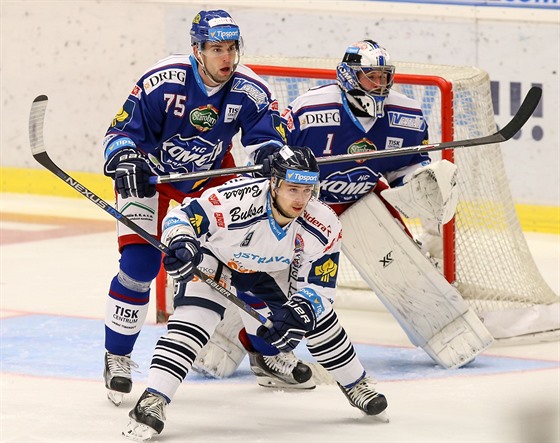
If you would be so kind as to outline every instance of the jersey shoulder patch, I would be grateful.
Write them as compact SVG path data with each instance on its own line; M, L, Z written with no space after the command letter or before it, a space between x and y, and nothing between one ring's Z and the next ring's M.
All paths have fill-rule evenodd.
M148 95L166 83L176 84L184 86L186 85L187 72L191 67L188 57L182 54L180 55L173 55L162 59L144 73L141 82L142 88L147 96Z
M271 103L276 101L276 98L272 92L268 83L263 79L251 70L243 65L239 65L231 81L231 93L238 93L246 95L256 106L259 112L268 107Z
M330 207L317 199L312 199L308 204L308 205L302 216L297 219L307 231L312 234L325 246L330 243L334 239L338 241L341 237L342 226L338 217Z

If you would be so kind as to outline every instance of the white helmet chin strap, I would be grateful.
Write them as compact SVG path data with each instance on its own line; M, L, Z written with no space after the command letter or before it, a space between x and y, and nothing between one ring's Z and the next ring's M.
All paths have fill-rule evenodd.
M384 100L376 100L369 95L360 91L356 94L354 89L353 94L347 93L347 98L353 105L367 113L370 116L374 118L380 118L384 116Z

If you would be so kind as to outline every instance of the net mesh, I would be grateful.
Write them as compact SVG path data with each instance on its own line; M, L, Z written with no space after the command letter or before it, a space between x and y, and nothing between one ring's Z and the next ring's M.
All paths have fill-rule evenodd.
M558 297L548 286L539 272L531 255L516 213L499 145L483 146L456 150L453 155L458 168L458 182L460 197L456 218L456 239L454 252L456 265L456 286L481 316L487 311L514 309L542 304L558 303ZM442 77L453 84L453 112L448 117L453 119L454 139L469 139L491 134L496 131L489 79L486 72L475 67L420 64L396 62L396 73ZM312 87L334 81L334 70L338 60L330 59L314 59L264 58L244 58L243 63L250 65L332 69L332 79L323 79L274 75L260 74L271 86L279 101L280 109L284 109L292 100ZM429 126L431 142L442 142L442 94L438 86L403 83L397 77L395 89L419 101ZM339 283L341 288L367 289L366 284L344 256L341 261ZM235 152L240 165L245 159L241 148L236 147ZM408 219L412 231L418 233L418 222ZM435 160L441 158L437 152L431 157Z

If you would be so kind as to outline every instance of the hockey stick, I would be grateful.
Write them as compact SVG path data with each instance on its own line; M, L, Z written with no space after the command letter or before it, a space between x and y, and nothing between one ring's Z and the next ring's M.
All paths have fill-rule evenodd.
M170 254L169 248L119 211L66 173L53 162L48 155L44 146L43 129L48 98L43 94L34 99L30 112L29 127L29 135L32 154L35 160L78 192L110 215L133 231L153 246L166 255ZM272 327L272 322L239 299L230 291L222 286L210 276L196 268L194 274L231 302L268 328Z
M529 91L517 112L507 125L494 134L477 138L408 147L390 149L379 151L371 151L348 154L343 154L317 158L318 165L326 164L407 155L418 153L427 153L450 149L454 149L499 143L509 140L519 131L532 115L540 100L542 93L542 89L538 87L532 87ZM198 179L218 176L231 175L261 171L263 165L243 166L210 171L205 171L186 173L174 173L164 176L158 176L150 177L150 183L155 184Z

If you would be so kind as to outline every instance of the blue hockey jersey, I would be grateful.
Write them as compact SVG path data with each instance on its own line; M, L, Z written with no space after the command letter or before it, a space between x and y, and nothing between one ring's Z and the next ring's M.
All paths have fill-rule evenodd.
M161 175L219 169L226 153L230 149L233 137L241 130L241 142L250 154L263 143L275 140L281 145L285 142L275 128L280 126L280 118L277 101L268 84L247 67L239 65L231 79L224 84L213 88L204 85L197 69L197 63L193 56L173 55L162 60L142 75L119 112L111 123L104 140L105 159L118 150L131 147L139 150L147 156L152 164L154 172ZM186 194L194 189L195 181L183 181L170 184Z
M357 117L351 112L345 95L335 83L311 89L294 100L282 114L283 122L287 129L286 133L288 145L309 146L317 157L414 146L428 142L428 128L418 102L392 90L385 101L384 108L385 112L383 118ZM429 157L425 154L408 155L349 162L320 165L321 194L320 199L330 204L351 203L372 190L380 177L385 176L391 184L402 178L409 166L429 162Z

